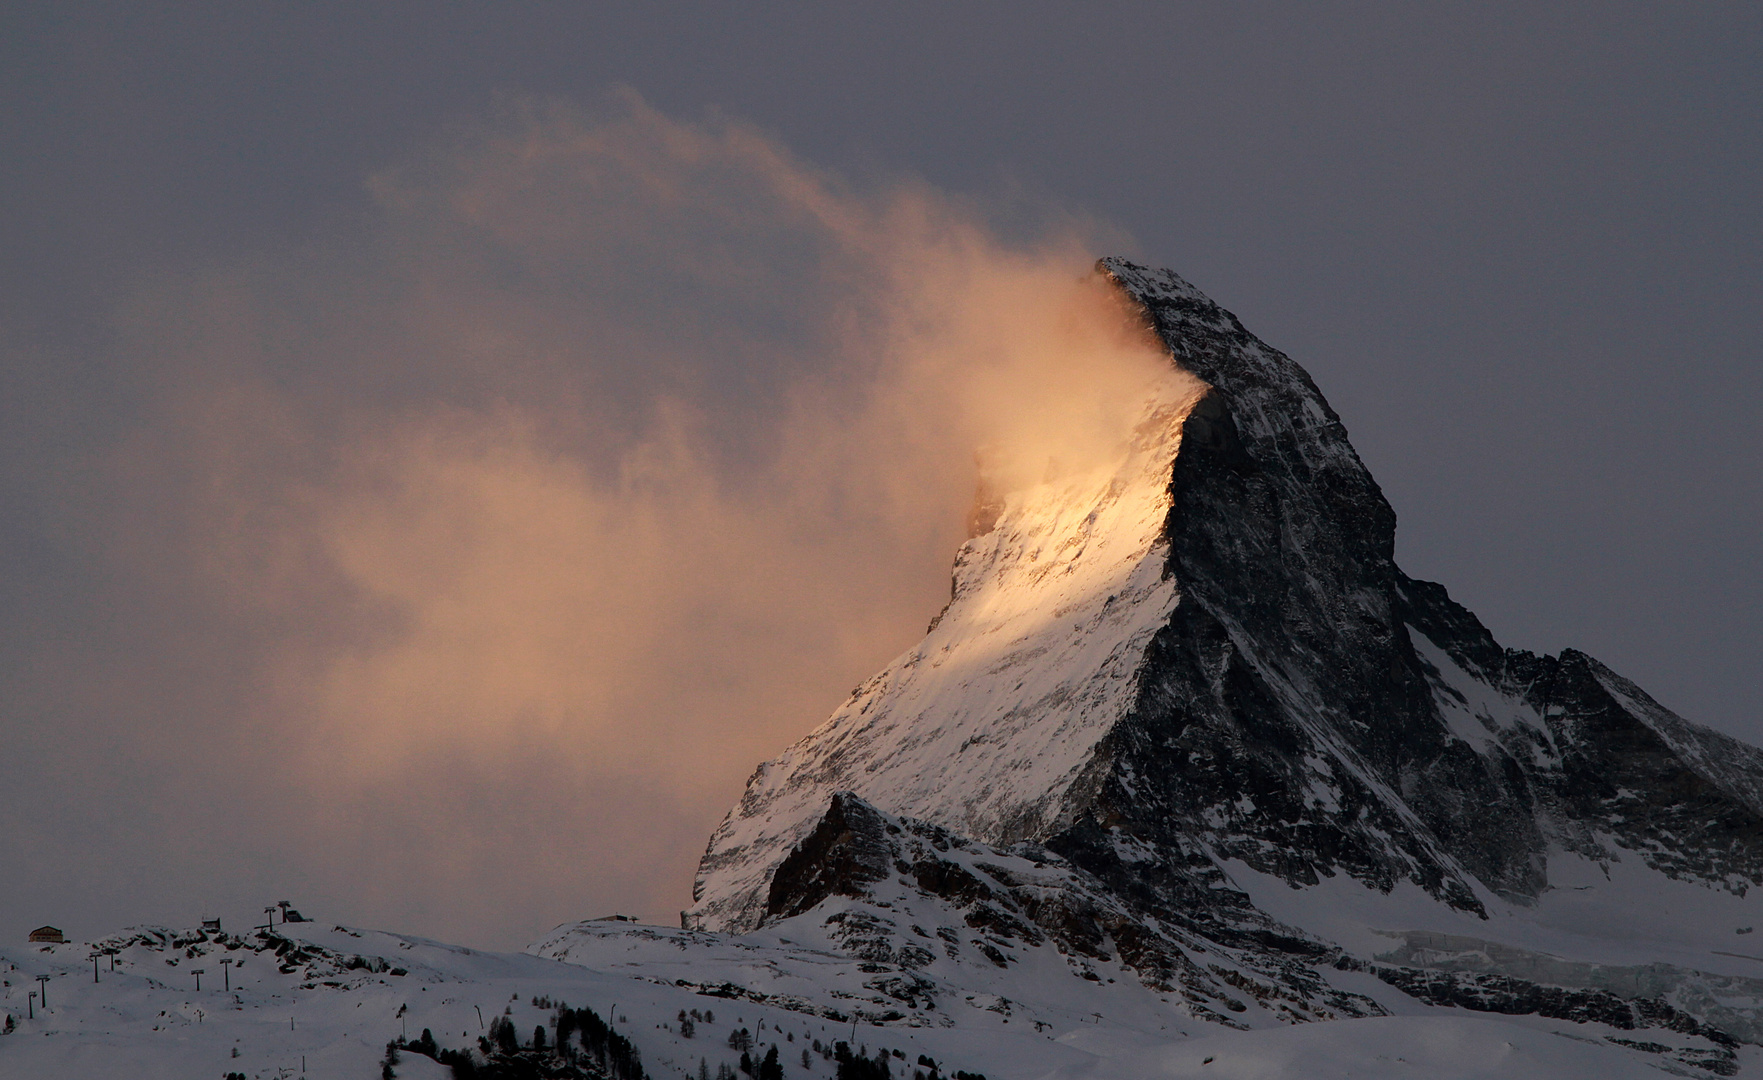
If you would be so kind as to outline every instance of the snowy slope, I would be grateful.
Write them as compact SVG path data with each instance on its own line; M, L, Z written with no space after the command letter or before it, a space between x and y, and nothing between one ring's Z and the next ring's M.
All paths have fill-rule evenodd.
M2 1008L14 1018L15 1031L0 1039L0 1076L23 1078L217 1078L234 1071L250 1076L370 1077L376 1075L386 1043L406 1028L413 1037L427 1026L444 1042L460 1046L482 1031L477 1012L490 1019L510 1007L529 1032L540 1012L523 1003L536 994L605 1001L604 993L623 982L525 955L490 954L392 934L305 923L277 926L273 935L219 935L197 929L139 928L94 942L0 948ZM39 975L48 975L48 1008L26 1001ZM105 955L94 983L90 953L115 948L115 970ZM448 1075L436 1065L425 1074L417 1065L402 1076ZM194 969L204 969L197 990ZM220 959L236 961L225 972Z
M524 955L481 952L387 933L315 924L280 925L271 939L153 928L91 943L0 947L0 1009L16 1017L15 1030L0 1037L0 1076L8 1080L145 1078L363 1078L379 1076L387 1042L429 1030L443 1048L472 1048L488 1022L505 1013L523 1037L542 1024L555 1044L555 1002L590 1008L637 1046L648 1078L684 1080L738 1064L729 1035L745 1029L759 1053L776 1044L789 1080L833 1080L832 1046L841 1040L868 1055L892 1050L895 1076L911 1076L922 1054L943 1073L982 1072L993 1080L1119 1080L1214 1076L1307 1079L1319 1077L1652 1077L1707 1074L1674 1057L1627 1043L1670 1044L1680 1055L1718 1050L1706 1039L1669 1032L1431 1008L1359 973L1333 972L1343 991L1373 995L1387 1015L1292 1026L1264 1013L1248 1031L1192 1022L1119 962L1062 953L1055 944L1008 941L1002 967L974 946L989 939L897 881L864 898L840 896L755 933L735 936L603 919L560 927ZM452 1071L408 1049L393 1070L397 1077L440 1080ZM955 854L962 866L1024 869L1021 861L972 848ZM47 973L50 1005L27 1021L24 997ZM120 947L115 973L104 959L95 985L87 955L104 946ZM1746 1046L1733 1059L1745 1075L1763 1075L1759 1054ZM901 946L918 942L934 958L902 968ZM222 955L241 961L228 992L217 982ZM205 967L200 992L189 969ZM678 1020L697 1014L689 1035Z
M853 789L888 807L993 843L1046 834L1068 820L1071 791L1082 785L1097 742L1130 706L1146 645L1176 603L1175 583L1162 571L1167 549L1159 535L1169 508L1167 481L1185 419L1202 389L1173 369L1149 390L1140 420L1112 464L1004 494L1002 508L988 530L965 543L955 558L952 599L922 642L856 690L825 724L754 773L739 809L713 834L695 890L691 924L732 931L756 926L770 871L817 820L831 791Z

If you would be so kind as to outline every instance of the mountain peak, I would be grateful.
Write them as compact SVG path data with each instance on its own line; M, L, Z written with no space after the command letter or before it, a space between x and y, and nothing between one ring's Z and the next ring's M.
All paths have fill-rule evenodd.
M967 542L956 555L951 601L923 641L865 684L826 724L756 772L741 803L714 835L700 870L690 922L725 929L748 928L758 920L767 876L819 811L830 787L849 786L891 811L921 817L991 843L1045 838L1081 818L1112 764L1103 740L1142 703L1147 659L1184 593L1221 594L1245 585L1220 572L1223 550L1245 537L1332 556L1302 570L1313 588L1333 594L1358 588L1343 573L1392 577L1394 515L1349 444L1338 418L1299 365L1250 336L1236 319L1174 273L1106 258L1096 268L1137 309L1170 358L1169 373L1149 392L1120 457L1106 467L1009 492L986 489L984 471ZM1252 502L1219 519L1180 496L1223 489Z
M685 924L743 933L906 873L889 830L935 830L1003 854L1024 843L1060 864L1073 898L1124 912L1114 931L1162 950L1117 952L1149 989L1178 986L1199 1014L1230 1024L1197 956L1236 954L1267 1001L1306 998L1318 963L1372 975L1426 1001L1515 1012L1552 1008L1568 1018L1665 1016L1674 1005L1547 993L1503 968L1461 976L1476 946L1452 946L1434 968L1423 940L1476 941L1494 913L1568 953L1601 954L1578 935L1586 925L1622 925L1640 894L1738 917L1747 892L1763 882L1763 753L1678 718L1597 661L1571 649L1554 658L1505 649L1439 585L1407 578L1393 561L1395 515L1324 398L1304 370L1174 273L1106 258L1096 268L1135 307L1170 359L1168 376L1149 391L1116 460L1087 471L979 494L971 536L955 555L953 598L923 640L858 689L824 724L755 772L741 801L710 838ZM1375 944L1399 926L1447 928L1410 931L1394 968ZM1720 1031L1763 1031L1762 1009L1721 1019ZM1683 997L1678 1030L1697 1030L1713 1013ZM1695 970L1672 968L1681 986L1714 985Z
M1654 715L1573 658L1511 658L1440 587L1410 580L1393 563L1395 516L1310 376L1178 275L1110 257L1097 264L1167 350L1170 375L1151 390L1117 461L1007 493L982 493L972 536L956 554L952 600L923 640L866 683L824 724L758 771L707 847L687 921L735 931L758 924L772 872L815 823L833 790L851 790L884 810L925 820L987 843L1081 843L1084 836L1128 833L1190 877L1231 858L1301 886L1341 872L1381 891L1408 880L1449 905L1479 914L1494 895L1528 903L1547 889L1547 849L1600 850L1585 796L1563 789L1562 744L1538 700L1540 680L1630 702L1623 716ZM1652 737L1685 770L1747 815L1752 787L1714 776L1705 736ZM1763 882L1763 850L1752 844L1709 865L1708 874ZM1641 720L1645 732L1701 730L1681 720Z

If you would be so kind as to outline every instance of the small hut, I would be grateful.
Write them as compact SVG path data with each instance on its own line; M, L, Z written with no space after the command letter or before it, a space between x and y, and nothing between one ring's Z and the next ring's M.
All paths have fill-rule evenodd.
M66 939L60 929L46 925L32 931L29 936L29 941L35 943L64 943Z

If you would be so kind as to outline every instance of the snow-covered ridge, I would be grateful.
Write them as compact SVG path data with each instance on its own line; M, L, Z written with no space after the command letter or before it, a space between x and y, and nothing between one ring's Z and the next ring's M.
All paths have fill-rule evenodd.
M424 1055L419 1036L470 1054L479 1078L536 1075L495 1066L476 1041L500 1020L510 1021L524 1047L535 1027L545 1029L548 1052L524 1055L552 1075L602 1077L591 1056L559 1057L558 1003L594 1010L636 1047L647 1080L687 1080L736 1068L738 1035L757 1059L776 1046L788 1080L835 1080L838 1041L868 1056L887 1054L898 1078L980 1072L996 1080L1162 1080L1178 1077L1307 1080L1321 1077L1543 1077L1658 1078L1660 1065L1679 1075L1708 1077L1692 1063L1709 1056L1710 1040L1693 1034L1425 1007L1362 974L1331 972L1377 996L1393 1014L1318 1024L1271 1024L1250 1004L1251 1031L1193 1022L1113 959L1061 952L966 924L952 910L897 882L878 882L869 897L835 897L752 935L730 936L602 919L561 926L523 955L481 952L368 930L304 923L276 936L313 955L360 949L397 956L410 965L406 977L383 972L339 981L280 971L271 949L226 948L194 928L122 934L104 941L123 945L114 973L106 956L95 984L87 956L98 941L46 947L0 945L0 1009L14 1018L9 1032L0 1020L0 1077L65 1080L173 1080L241 1075L253 1080L381 1076L388 1041L409 1040L390 1073L400 1080L451 1080L459 1074ZM968 848L950 850L954 860L991 884L1048 874L1021 858ZM215 952L247 960L222 988ZM50 1006L25 1005L46 975ZM189 969L208 964L200 991ZM200 960L184 955L191 945L211 948ZM1750 1067L1758 1057L1743 1047L1736 1060Z
M910 814L993 844L1048 833L1064 819L1071 790L1082 783L1096 744L1134 699L1136 673L1148 642L1178 600L1159 535L1169 508L1168 480L1186 418L1205 388L1172 367L1153 387L1118 460L1006 494L991 528L965 543L955 558L952 598L923 641L862 686L822 726L756 771L740 804L715 831L702 864L687 922L701 928L738 931L757 926L770 873L823 812L830 791L849 789L893 813Z
M1639 687L1587 656L1595 680L1604 690L1620 702L1624 709L1658 734L1679 758L1689 763L1711 783L1758 815L1763 816L1763 750L1716 731L1688 722L1661 706Z

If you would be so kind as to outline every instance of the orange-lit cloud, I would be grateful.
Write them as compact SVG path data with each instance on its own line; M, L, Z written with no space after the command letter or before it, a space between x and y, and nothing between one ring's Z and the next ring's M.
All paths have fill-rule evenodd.
M130 335L156 383L141 428L113 462L124 496L113 543L116 564L153 581L226 692L191 696L184 731L211 782L236 786L240 819L217 827L265 834L324 896L353 897L359 917L509 946L556 921L616 906L664 919L683 904L702 842L755 764L813 726L858 682L915 639L943 602L982 452L992 483L1012 485L1098 464L1115 453L1146 384L1168 365L1088 272L1097 238L1084 222L1056 221L1030 242L1000 241L977 208L909 181L857 187L802 164L766 137L735 123L678 123L631 99L594 118L558 106L521 105L371 183L379 216L363 234L155 290L132 309Z

